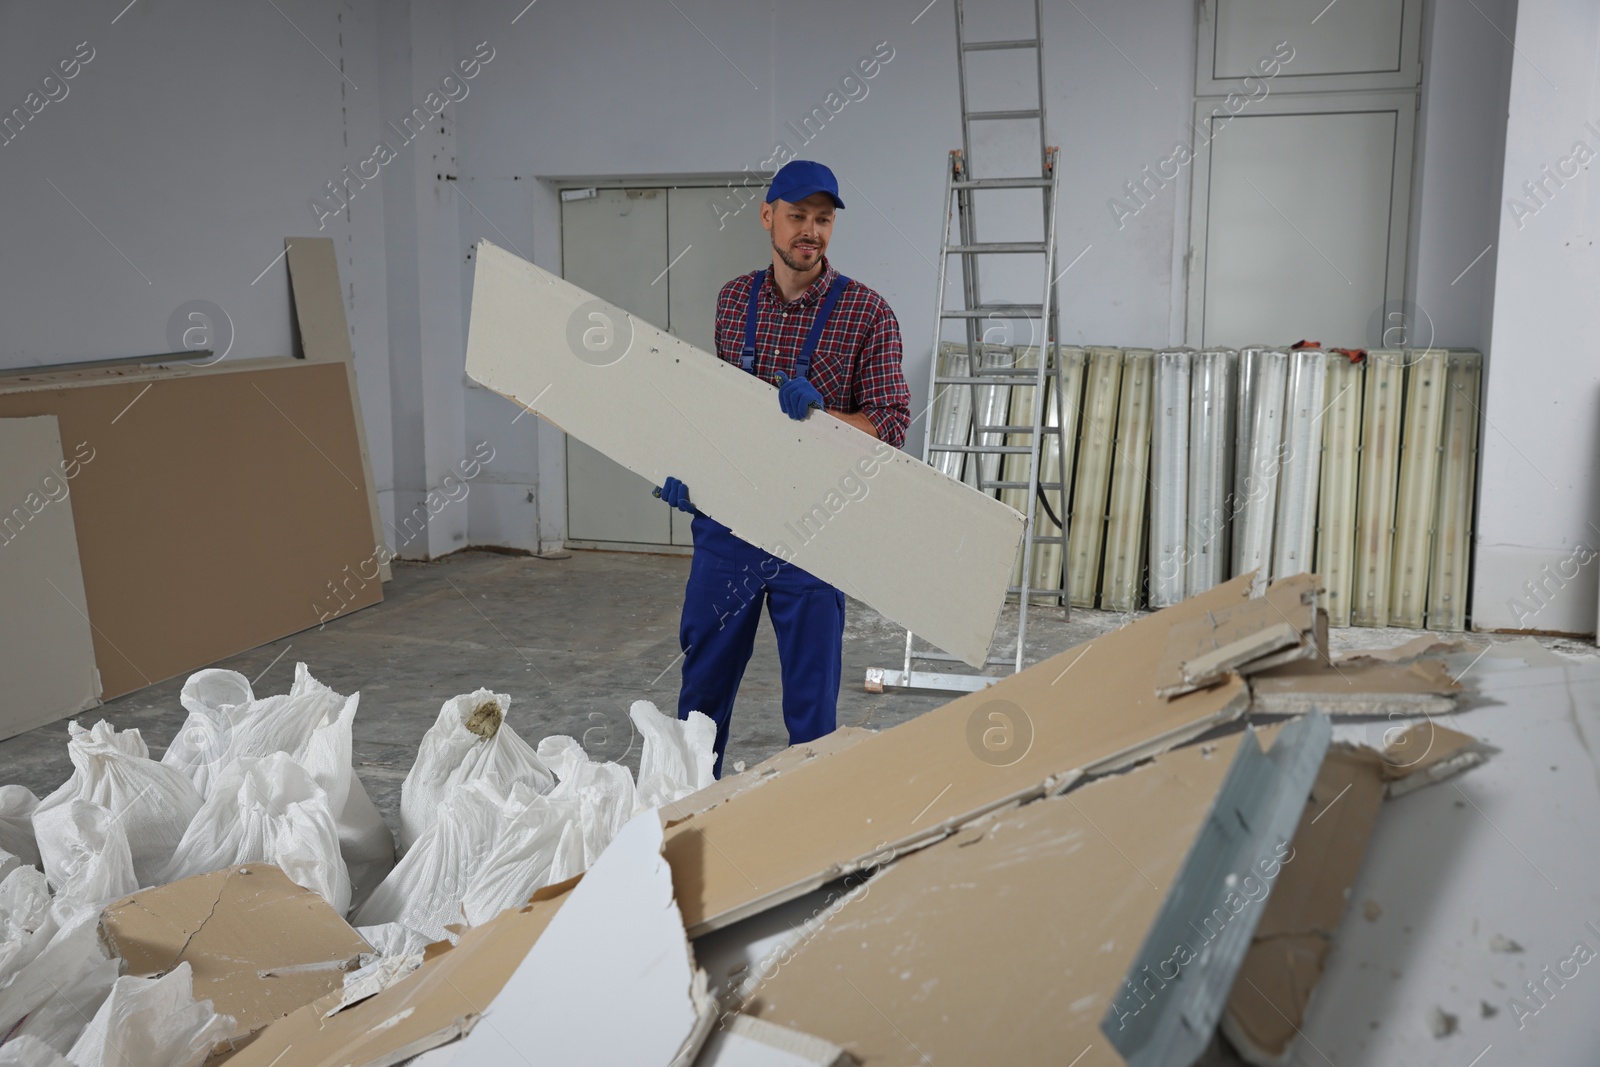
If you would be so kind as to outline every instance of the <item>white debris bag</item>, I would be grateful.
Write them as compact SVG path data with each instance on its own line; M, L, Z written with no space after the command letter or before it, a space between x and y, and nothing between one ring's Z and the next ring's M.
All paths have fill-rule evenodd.
M547 793L555 784L554 777L536 753L505 720L511 697L480 688L472 693L456 696L444 702L435 722L422 739L414 764L403 783L400 816L400 847L407 850L437 818L441 802L453 786L482 779L504 796L517 782L538 793Z
M64 858L59 854L66 832L66 810L73 800L89 801L107 809L125 832L135 871L141 885L153 885L201 803L201 797L185 775L148 758L148 750L137 729L118 731L103 720L87 731L74 721L69 724L68 752L75 771L66 783L38 803L32 819L45 871L61 868Z
M51 898L45 874L33 867L21 867L0 881L0 988L43 949L57 928L51 913Z
M59 1055L55 1049L33 1037L25 1035L19 1035L0 1047L0 1067L76 1067L71 1062Z
M209 797L212 781L225 765L231 732L232 708L252 703L254 696L250 683L242 674L231 670L207 669L195 673L188 678L180 694L180 702L188 713L186 720L163 755L161 762L188 775L202 797Z
M0 1034L9 1034L27 1017L58 996L61 990L78 984L85 970L98 967L108 958L98 936L98 912L63 923L59 912L53 908L50 920L32 936L34 946L47 941L33 958L10 976L0 988Z
M350 907L351 887L327 794L309 773L286 753L276 752L260 758L244 757L233 761L216 779L211 796L193 819L160 880L162 884L244 863L265 862L278 866L294 883L318 893L342 916Z
M356 913L352 925L367 926L398 922L436 941L448 938L445 925L463 922L460 905L468 885L491 852L500 830L504 800L486 781L478 780L452 787L441 802L437 819L416 841L384 881Z
M33 827L32 816L38 805L38 800L31 790L19 785L0 786L0 848L18 857L22 862L42 869L42 863Z
M538 747L542 757L548 751L554 758L551 763L559 782L549 795L552 800L576 800L584 850L584 869L591 865L634 813L636 806L636 791L633 777L625 766L611 762L594 762L573 738L558 735L545 738Z
M90 948L82 969L78 975L48 998L42 1005L30 1012L17 1028L7 1045L24 1038L36 1040L63 1055L69 1051L108 996L121 971L122 961Z
M394 863L394 839L353 769L353 723L359 704L359 693L346 698L313 678L304 663L297 663L294 682L286 695L254 698L246 679L232 671L202 671L190 677L181 699L190 715L163 761L184 770L208 798L222 770L239 758L262 758L282 751L307 771L326 794L338 828L341 850L357 901L381 881Z
M89 801L75 799L52 812L46 874L56 891L53 904L66 922L87 918L96 918L104 905L135 892L143 885L154 884L137 878L132 857L131 846L121 820L105 807Z
M630 717L644 740L637 782L637 803L640 809L662 807L708 786L714 781L716 725L709 717L698 711L691 712L687 720L666 716L650 701L638 700L630 706Z
M479 925L508 908L522 906L536 889L564 880L584 870L583 836L579 819L579 804L574 800L540 796L517 784L501 809L502 821L493 850L470 881L462 898L462 912L468 924Z
M68 1053L69 1060L78 1067L199 1067L209 1056L214 1046L227 1038L235 1025L232 1017L215 1013L211 1000L194 1001L191 966L186 960L160 978L149 979L127 976L119 978L91 1022Z
M436 940L397 921L367 926L356 926L356 931L372 948L377 957L406 957L423 952L427 945Z

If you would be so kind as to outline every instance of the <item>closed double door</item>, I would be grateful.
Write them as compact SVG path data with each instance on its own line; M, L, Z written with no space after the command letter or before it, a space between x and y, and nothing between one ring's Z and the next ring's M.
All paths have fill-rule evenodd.
M566 193L562 206L562 255L564 278L705 351L714 351L715 298L725 281L770 263L770 242L760 222L757 202L730 214L739 202L724 186L595 189L592 195ZM652 496L652 484L569 435L567 442L567 541L580 547L631 550L692 545L688 515L668 507Z

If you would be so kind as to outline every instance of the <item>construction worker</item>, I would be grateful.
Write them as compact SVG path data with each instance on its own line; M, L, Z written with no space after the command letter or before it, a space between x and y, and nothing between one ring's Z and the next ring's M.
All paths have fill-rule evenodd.
M718 296L715 332L717 355L775 385L781 415L804 421L817 408L896 448L902 446L909 421L909 393L902 370L901 336L895 314L877 292L838 273L825 256L838 210L844 208L834 174L823 164L795 159L775 173L759 216L772 241L772 265L726 283ZM716 774L720 778L735 696L752 651L763 601L771 618L780 655L784 718L792 745L833 732L841 675L845 601L843 593L805 571L747 543L691 503L687 485L668 477L658 493L667 503L693 515L694 552L681 621L682 679L678 708L680 719L698 709L716 722Z

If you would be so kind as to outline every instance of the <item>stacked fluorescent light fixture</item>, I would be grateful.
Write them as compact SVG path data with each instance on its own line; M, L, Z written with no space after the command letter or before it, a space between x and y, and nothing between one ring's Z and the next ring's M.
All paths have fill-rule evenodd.
M1235 575L1257 571L1264 581L1312 570L1323 576L1331 624L1465 629L1482 386L1482 356L1469 350L1371 350L1360 361L1323 349L1252 346L1240 350L1056 348L1051 356L1061 368L1066 411L1051 410L1046 425L1061 425L1067 454L1064 472L1053 448L1045 449L1041 480L1070 486L1068 545L1036 545L1033 588L1060 590L1064 574L1071 605L1124 612L1176 603ZM977 441L977 428L1006 421L1000 410L972 411L971 390L952 389L935 400L932 424L938 443ZM1038 348L983 346L981 364L1036 366ZM962 375L970 359L963 345L946 343L940 350L941 374ZM976 482L975 457L948 452L940 455L946 473ZM1041 534L1058 532L1041 508ZM1015 490L1001 489L1002 499L1021 508ZM1028 444L1031 434L1011 434L1006 444Z

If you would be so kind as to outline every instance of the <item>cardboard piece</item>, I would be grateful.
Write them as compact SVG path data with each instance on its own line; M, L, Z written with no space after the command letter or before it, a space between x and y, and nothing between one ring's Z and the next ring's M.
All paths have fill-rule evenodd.
M1120 628L907 722L867 737L824 759L811 760L668 829L666 853L672 865L676 897L692 937L698 936L856 870L876 866L911 849L922 847L986 812L1054 792L1082 777L1120 769L1242 714L1248 691L1239 678L1170 700L1158 698L1148 682L1174 625L1245 600L1248 575Z
M1017 511L834 418L818 415L796 423L779 413L775 388L484 241L477 248L466 370L470 378L514 400L654 484L676 475L688 485L696 505L750 542L809 571L974 666L983 664L1004 600L1025 520Z
M751 1016L736 1013L724 1018L719 1026L714 1029L694 1067L854 1067L857 1061L836 1044Z
M1222 611L1210 612L1173 627L1155 677L1156 693L1167 698L1220 682L1230 672L1248 673L1248 665L1270 656L1279 661L1285 656L1305 658L1315 655L1316 595L1321 583L1315 576L1302 574L1271 584L1264 594Z
M384 545L386 541L379 509L346 316L343 292L339 279L334 243L331 238L296 237L285 240L292 295L303 354L309 362L342 362L347 370L347 379L362 465L374 546ZM381 581L391 581L391 570L386 557L379 557Z
M78 470L78 459L63 454L56 417L48 415L30 418L0 419L0 605L0 677L5 679L5 696L0 705L0 738L9 737L99 705L100 685L80 563L71 488L66 472Z
M746 1012L837 1042L867 1067L917 1062L976 1064L1074 1063L1075 1067L1124 1063L1100 1029L1101 1018L1124 990L1124 977L1148 928L1159 911L1240 745L1258 743L1244 732L1161 755L1153 763L973 824L947 840L895 861L790 954L780 969L759 987Z
M1249 676L1252 712L1267 714L1302 714L1314 708L1331 715L1427 715L1454 712L1457 696L1464 689L1450 674L1446 665L1438 660L1423 659L1407 664L1367 661L1326 663L1319 660L1301 661Z
M648 810L632 818L589 869L568 900L484 1012L483 1021L462 1042L454 1063L467 1067L524 1067L531 1060L560 1063L692 1065L715 1020L715 1004L706 992L706 976L695 965L672 894L671 873L661 854L662 830L657 811ZM601 1018L615 1019L620 1025L596 1025Z
M284 359L226 368L167 368L151 375L85 375L66 384L34 384L0 391L0 418L56 415L65 454L86 456L69 487L95 655L105 699L190 671L382 599L347 375L343 367Z
M260 1031L255 1040L228 1060L229 1067L281 1067L292 1062L296 1067L388 1067L452 1041L471 1031L569 896L576 879L538 890L525 908L508 910L485 924L464 930L455 946L443 943L430 947L430 955L421 968L374 997L327 1016L342 998L338 990ZM439 1060L448 1062L447 1050L441 1050Z
M249 863L138 892L108 905L101 916L100 937L108 952L124 961L124 975L156 978L186 961L192 967L195 999L212 1001L216 1011L236 1020L229 1040L239 1045L260 1028L342 987L345 974L358 966L358 957L372 949L320 896L291 882L277 866Z

